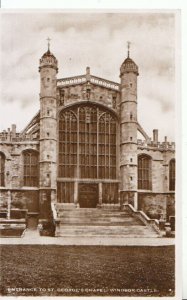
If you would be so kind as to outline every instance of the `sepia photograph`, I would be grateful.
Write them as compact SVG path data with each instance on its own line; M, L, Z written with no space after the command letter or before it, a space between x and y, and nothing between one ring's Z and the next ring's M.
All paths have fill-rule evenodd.
M57 296L70 297L74 296L117 297L169 297L174 299L176 295L176 199L175 195L176 179L176 103L180 101L176 77L176 73L180 50L178 25L180 14L177 10L116 10L111 11L79 10L14 10L1 12L0 17L0 189L0 259L1 279L0 296Z

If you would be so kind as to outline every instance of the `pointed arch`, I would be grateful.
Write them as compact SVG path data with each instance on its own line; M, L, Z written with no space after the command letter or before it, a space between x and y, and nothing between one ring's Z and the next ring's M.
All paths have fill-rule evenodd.
M78 105L76 104L61 110L59 114L59 170L58 175L62 178L97 178L116 179L116 146L117 124L118 121L114 113L109 109L100 105L85 102ZM72 123L73 119L72 115L74 115L74 126Z

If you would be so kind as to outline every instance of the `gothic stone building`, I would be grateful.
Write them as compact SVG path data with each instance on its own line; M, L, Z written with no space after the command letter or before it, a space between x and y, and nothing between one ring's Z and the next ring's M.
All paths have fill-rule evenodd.
M9 129L0 133L0 199L1 207L6 207L11 201L11 207L28 209L29 214L38 214L39 219L48 219L51 202L63 203L65 207L78 208L93 208L120 207L125 203L130 203L136 209L144 211L150 218L167 219L174 215L175 175L175 144L167 142L167 137L161 144L158 140L158 130L153 130L153 139L149 138L139 123L137 117L137 80L139 73L138 67L129 56L123 62L120 69L120 84L91 75L89 66L86 70L86 74L68 78L57 79L58 67L57 59L49 50L41 57L39 65L40 81L40 110L22 132L17 133L15 124ZM142 139L138 139L138 132L140 132Z

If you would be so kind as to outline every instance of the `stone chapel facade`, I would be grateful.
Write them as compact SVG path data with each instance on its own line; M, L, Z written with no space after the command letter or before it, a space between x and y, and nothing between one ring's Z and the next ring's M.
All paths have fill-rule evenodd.
M58 67L57 60L49 49L41 58L39 63L40 81L40 110L22 132L17 133L15 124L11 130L0 132L0 207L6 207L8 202L14 207L28 209L28 213L38 215L39 219L48 219L51 202L61 203L73 209L77 207L90 208L119 207L124 203L131 203L135 209L144 211L149 217L166 220L175 213L175 144L167 142L167 137L161 144L158 140L158 130L153 130L153 140L149 137L139 123L137 116L137 80L139 73L138 67L129 56L123 62L120 69L120 84L91 75L89 66L86 70L86 74L67 78L57 79ZM139 131L142 136L142 141L136 137Z

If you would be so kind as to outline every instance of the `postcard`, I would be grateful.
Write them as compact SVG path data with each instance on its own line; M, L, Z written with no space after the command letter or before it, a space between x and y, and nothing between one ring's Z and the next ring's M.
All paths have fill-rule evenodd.
M180 295L179 272L180 259L176 253L181 241L178 232L181 225L180 220L179 194L176 161L176 145L179 133L176 127L180 103L180 10L147 10L143 9L103 10L44 10L2 10L0 16L1 63L0 68L1 96L0 119L0 179L1 293L3 297L11 296L92 297L158 298L176 299Z

